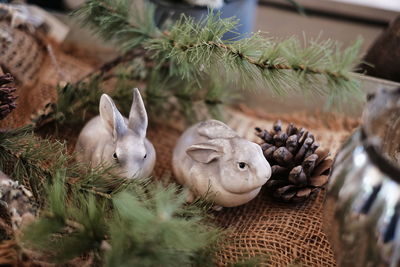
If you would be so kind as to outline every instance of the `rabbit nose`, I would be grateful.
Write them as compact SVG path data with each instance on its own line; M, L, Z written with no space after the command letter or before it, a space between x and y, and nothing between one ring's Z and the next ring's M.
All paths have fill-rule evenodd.
M269 163L264 157L263 155L262 158L257 162L260 167L259 169L258 169L260 173L263 173L263 175L270 176L271 174L271 167Z
M270 177L271 176L270 172L268 168L264 168L258 172L257 175L256 179L255 179L257 184L260 186L267 182L267 181Z
M259 180L260 178L260 183L262 182L263 184L267 182L271 176L271 168L269 164L267 162L266 166L265 164L263 169L262 167L261 173L258 174Z

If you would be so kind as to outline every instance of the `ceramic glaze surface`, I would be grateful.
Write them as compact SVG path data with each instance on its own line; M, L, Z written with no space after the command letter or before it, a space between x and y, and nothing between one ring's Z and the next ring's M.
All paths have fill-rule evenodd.
M116 174L129 178L145 178L150 176L155 165L156 155L154 147L146 137L148 121L144 104L138 89L134 89L133 97L133 101L128 119L123 117L116 107L112 99L108 95L103 94L100 101L100 115L94 118L86 124L79 136L75 150L77 153L77 160L83 162L88 162L93 168L102 164L116 164L116 168L113 169Z
M259 192L261 188L271 176L271 169L269 164L266 160L259 145L239 137L237 133L221 122L214 120L209 120L195 125L186 130L178 141L173 153L173 170L177 180L180 184L185 185L190 189L190 194L189 201L198 196L209 194L218 206L227 207L239 206L253 199Z

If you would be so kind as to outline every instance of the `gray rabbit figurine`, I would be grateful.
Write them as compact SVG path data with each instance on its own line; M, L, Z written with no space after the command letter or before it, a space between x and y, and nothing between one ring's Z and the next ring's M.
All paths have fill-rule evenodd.
M99 108L100 115L89 121L82 130L80 134L75 148L77 160L81 162L88 162L93 167L103 164L109 164L118 163L115 172L128 178L142 178L150 176L154 167L156 158L156 153L154 148L150 141L146 138L146 134L148 123L147 113L139 91L136 87L133 91L133 101L128 119L122 116L112 100L106 93L101 96Z
M188 202L192 201L194 197L204 195L208 193L215 194L214 203L216 204L215 208L239 206L253 199L259 192L261 188L271 176L271 167L265 158L259 145L239 137L236 132L220 121L210 120L196 124L185 131L178 141L173 153L173 172L178 182L189 187L190 193L188 197Z

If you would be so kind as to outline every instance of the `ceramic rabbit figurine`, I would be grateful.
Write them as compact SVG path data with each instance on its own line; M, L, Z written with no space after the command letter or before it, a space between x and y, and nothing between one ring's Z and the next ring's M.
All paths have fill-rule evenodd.
M133 101L128 119L123 117L116 107L112 99L106 93L101 96L99 109L100 115L89 121L82 130L79 136L75 149L78 161L91 163L92 168L104 163L108 164L117 163L115 171L120 175L130 178L149 177L155 165L156 155L154 147L146 137L148 122L147 114L139 91L136 87L133 91Z
M210 120L195 125L186 130L178 141L173 153L173 172L178 182L189 187L190 192L188 198L188 202L193 201L194 197L207 194L207 192L215 195L214 202L217 206L214 208L239 206L253 199L259 192L261 188L271 176L271 167L265 158L259 145L239 137L236 132L220 121Z

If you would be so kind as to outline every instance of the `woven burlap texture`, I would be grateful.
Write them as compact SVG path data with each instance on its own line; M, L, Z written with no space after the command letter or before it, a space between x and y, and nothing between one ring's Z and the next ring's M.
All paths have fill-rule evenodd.
M324 190L302 204L291 204L279 203L271 199L262 191L258 197L245 205L233 208L225 208L219 212L214 212L215 223L221 227L227 230L227 236L221 243L221 249L216 252L215 262L217 266L227 266L231 263L243 261L250 259L256 259L257 265L264 266L336 266L331 246L323 229ZM183 130L167 125L154 124L148 131L148 137L154 145L157 153L157 161L154 173L154 177L171 177L171 157L174 146ZM273 120L269 121L256 119L234 111L228 111L229 117L228 124L240 134L249 139L255 139L253 128L257 126L268 128L273 125ZM315 131L318 139L323 146L334 151L346 133L320 129ZM62 132L57 138L66 140L70 151L72 151L80 129L71 129Z
M221 250L217 252L216 265L223 266L255 257L257 265L268 266L336 266L335 260L331 246L324 231L323 218L324 201L325 191L320 192L304 203L300 204L293 204L279 203L269 198L264 191L255 199L242 206L234 208L226 208L219 212L215 212L216 223L221 227L228 230L227 239L223 242ZM171 173L171 157L172 151L181 131L167 126L158 126L149 130L148 136L155 146L157 153L157 162L154 175L161 177ZM264 120L247 116L240 112L229 110L227 123L242 136L250 140L256 141L253 127L258 126L269 129L275 120ZM307 128L313 132L323 148L327 148L334 154L348 135L349 131L341 129L334 131L324 128ZM314 121L317 126L318 121Z

